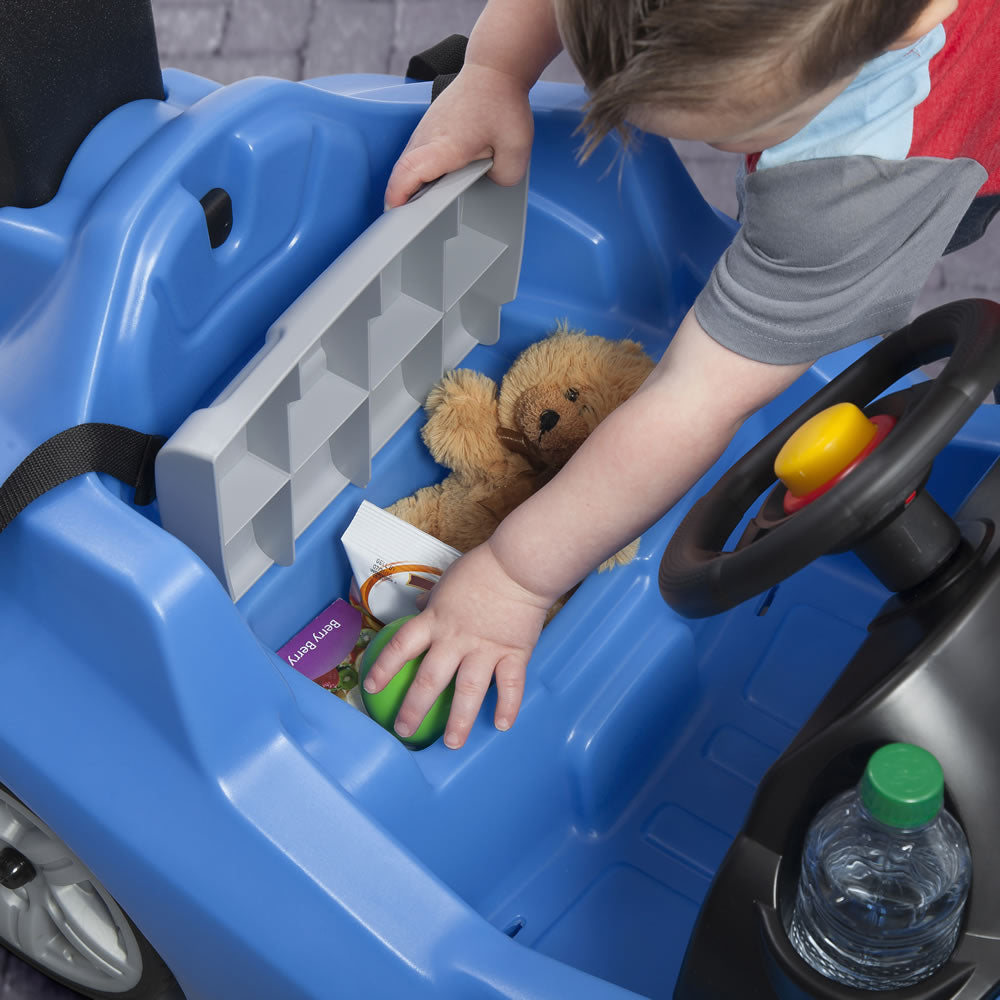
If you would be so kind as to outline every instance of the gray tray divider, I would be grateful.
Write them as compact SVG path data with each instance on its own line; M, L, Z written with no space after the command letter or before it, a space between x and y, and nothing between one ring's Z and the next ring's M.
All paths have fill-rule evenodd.
M210 405L191 414L162 448L155 467L161 524L197 552L237 601L272 564L289 565L295 560L295 540L347 484L367 485L373 456L423 402L434 383L479 343L492 344L498 339L500 307L515 296L523 243L527 180L515 187L499 187L484 177L491 161L478 161L429 185L405 206L385 213L331 264L270 327L261 350Z

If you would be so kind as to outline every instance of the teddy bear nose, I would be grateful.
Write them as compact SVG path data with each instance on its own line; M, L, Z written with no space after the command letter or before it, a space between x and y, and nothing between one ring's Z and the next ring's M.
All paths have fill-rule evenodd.
M550 409L542 412L539 418L539 425L542 432L549 432L555 427L559 420L559 414L555 411Z

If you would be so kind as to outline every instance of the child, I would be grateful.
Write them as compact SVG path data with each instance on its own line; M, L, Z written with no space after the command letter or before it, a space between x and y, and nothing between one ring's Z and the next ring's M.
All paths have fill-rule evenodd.
M379 690L407 659L428 652L395 722L397 733L409 735L454 674L457 686L444 743L453 749L463 745L493 676L497 685L496 728L509 729L521 704L526 666L549 606L600 562L659 519L716 460L743 421L784 389L823 354L905 324L919 289L939 255L978 238L1000 205L1000 88L996 87L1000 0L490 0L471 35L464 69L427 112L392 172L386 194L387 207L400 205L423 183L479 157L494 156L493 179L514 184L526 170L533 135L527 90L564 43L588 86L585 156L608 131L636 128L673 138L704 140L719 149L748 154L740 230L643 388L599 425L558 476L505 519L490 540L458 560L435 587L426 609L397 633L371 671L365 686Z

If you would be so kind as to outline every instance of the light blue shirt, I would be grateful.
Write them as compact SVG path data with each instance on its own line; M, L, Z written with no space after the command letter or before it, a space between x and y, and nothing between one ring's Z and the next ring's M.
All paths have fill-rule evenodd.
M929 63L945 44L945 28L939 25L908 48L887 52L866 64L848 87L802 129L789 139L763 152L756 168L761 169L812 159L857 155L865 155L894 160L906 159L912 142L914 110L930 93Z

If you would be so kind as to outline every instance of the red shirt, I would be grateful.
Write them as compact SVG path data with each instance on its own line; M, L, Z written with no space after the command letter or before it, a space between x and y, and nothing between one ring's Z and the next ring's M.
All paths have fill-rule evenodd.
M930 62L931 94L914 110L914 133L909 155L949 158L970 157L988 169L989 177L978 196L1000 193L1000 0L962 0L956 12L945 20L946 41L944 47Z

